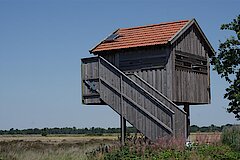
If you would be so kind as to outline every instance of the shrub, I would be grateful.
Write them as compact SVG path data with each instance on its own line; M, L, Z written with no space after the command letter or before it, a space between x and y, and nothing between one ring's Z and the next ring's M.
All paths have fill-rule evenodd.
M232 148L237 151L240 151L240 125L235 125L237 126L233 126L224 128L223 132L222 133L221 139L223 144L229 145Z
M42 132L41 135L46 137L47 136L47 132Z

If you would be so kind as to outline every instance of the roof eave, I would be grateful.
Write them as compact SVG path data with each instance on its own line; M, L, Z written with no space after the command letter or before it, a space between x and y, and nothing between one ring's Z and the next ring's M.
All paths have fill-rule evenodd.
M134 49L147 47L162 46L168 46L172 45L168 42L160 44L149 45L139 46L124 48L119 48L104 50L100 50L93 52L92 53L96 55L100 54L98 53L107 52L116 51L125 50Z
M202 36L210 49L213 55L215 54L215 52L213 48L205 35L195 19L193 19L191 20L183 26L181 30L180 30L170 39L169 40L170 44L174 44L172 43L176 42L177 39L194 24L195 24L199 31ZM210 56L212 56L211 54Z

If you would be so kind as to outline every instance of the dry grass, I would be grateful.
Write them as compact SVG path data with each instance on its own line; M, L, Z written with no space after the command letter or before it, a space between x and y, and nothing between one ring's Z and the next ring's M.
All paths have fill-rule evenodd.
M0 135L0 142L3 141L39 141L49 143L58 143L63 141L71 143L72 142L82 142L90 140L100 140L104 139L113 140L117 140L118 138L116 134L111 134L113 135L94 136L82 135L52 135L44 137L45 136L37 135L4 135Z
M31 136L0 136L0 160L57 160L63 160L67 159L72 160L87 159L86 152L89 152L101 145L112 145L116 143L117 136L91 136L93 137L87 136L64 136L60 137L55 136L49 137L44 137L36 135Z
M196 133L191 133L190 138L191 141L198 144L215 144L220 143L221 139L221 132L198 132Z

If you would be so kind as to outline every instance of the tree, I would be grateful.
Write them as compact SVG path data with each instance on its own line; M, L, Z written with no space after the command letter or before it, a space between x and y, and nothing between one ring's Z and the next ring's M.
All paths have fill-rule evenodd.
M43 130L42 128L42 132L41 135L43 136L47 136L48 132L48 128L44 128Z
M211 63L214 67L213 70L216 70L219 75L223 78L229 83L229 87L226 88L226 93L224 94L224 98L228 99L230 101L228 106L227 111L234 114L236 119L240 121L240 74L239 70L240 66L240 15L238 15L233 21L227 24L223 24L221 27L221 30L228 30L233 31L235 36L231 36L227 38L225 42L220 42L218 53L212 57L211 62Z
M190 132L195 132L199 131L200 128L196 125L192 125L191 127L190 125Z

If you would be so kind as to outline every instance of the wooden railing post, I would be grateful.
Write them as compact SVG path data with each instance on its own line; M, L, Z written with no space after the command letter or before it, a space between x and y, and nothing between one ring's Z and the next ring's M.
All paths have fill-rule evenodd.
M101 73L100 68L101 70L100 64L101 66L101 60L102 59L98 58L98 70L99 84L99 89L100 95L102 91L101 88L101 82L100 84Z
M171 121L172 125L171 123L172 127L171 125L172 129L173 133L172 131L173 137L175 137L175 131L176 133L175 126L175 114L172 114L172 120L171 118L172 122Z
M123 86L122 88L123 84L122 75L120 75L120 99L121 113L120 117L121 129L121 144L124 145L125 145L126 133L126 119L124 117L123 103L123 99L122 92Z

